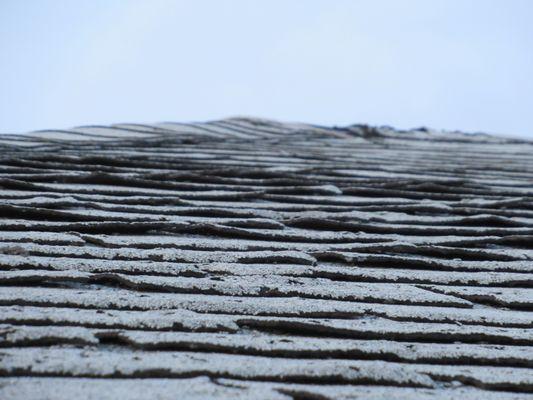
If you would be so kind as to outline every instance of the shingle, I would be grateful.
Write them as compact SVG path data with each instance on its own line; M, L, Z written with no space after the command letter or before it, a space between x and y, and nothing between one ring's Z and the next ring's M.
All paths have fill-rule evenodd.
M362 125L334 128L247 118L198 123L121 124L35 132L21 136L0 134L0 397L17 399L56 398L139 398L140 392L161 398L382 399L526 399L533 390L533 143L524 140L425 129L406 131Z

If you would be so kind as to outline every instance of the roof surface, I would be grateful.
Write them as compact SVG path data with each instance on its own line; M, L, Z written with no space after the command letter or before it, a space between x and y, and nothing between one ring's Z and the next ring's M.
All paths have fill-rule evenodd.
M228 398L279 399L526 399L533 390L533 260L533 143L491 136L420 130L405 131L356 125L344 128L331 128L236 117L210 123L94 126L0 137L0 399Z

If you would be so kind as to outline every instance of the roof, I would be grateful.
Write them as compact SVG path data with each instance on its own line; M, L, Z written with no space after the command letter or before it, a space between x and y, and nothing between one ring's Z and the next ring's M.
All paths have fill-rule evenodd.
M12 399L61 398L153 398L384 399L526 399L533 390L533 292L533 143L495 136L366 126L326 127L242 118L201 123L123 124L0 136L0 397Z

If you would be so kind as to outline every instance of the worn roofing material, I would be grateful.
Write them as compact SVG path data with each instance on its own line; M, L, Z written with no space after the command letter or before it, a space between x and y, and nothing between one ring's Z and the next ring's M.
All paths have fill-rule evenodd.
M98 126L0 137L0 369L0 398L13 399L62 398L184 398L349 399L353 398L526 399L533 390L533 294L533 145L529 142L489 136L419 130L405 132L364 126L330 128L238 118L208 123Z

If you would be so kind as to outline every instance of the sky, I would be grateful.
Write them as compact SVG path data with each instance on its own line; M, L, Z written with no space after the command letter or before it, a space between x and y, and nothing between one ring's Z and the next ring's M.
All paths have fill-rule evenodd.
M127 122L201 121L241 115L339 126L360 123L392 126L403 129L423 126L441 129L494 133L533 138L533 0L326 0L90 0L0 0L0 133L14 133L42 129Z

